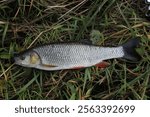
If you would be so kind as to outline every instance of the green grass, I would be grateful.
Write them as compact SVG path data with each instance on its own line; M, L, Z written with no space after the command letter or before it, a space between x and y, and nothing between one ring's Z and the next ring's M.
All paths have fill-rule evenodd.
M143 16L143 12L141 12L142 6L141 2L134 0L61 0L18 0L1 0L0 3L0 99L68 99L66 100L73 99L134 99L136 100L141 99L143 100L150 99L150 45L150 21L147 21ZM117 59L109 60L110 66L104 69L94 67L77 70L48 71L26 68L15 65L10 61L13 56L12 52L19 52L31 47L45 43L69 41L80 41L85 39L92 40L92 42L101 46L112 46L121 44L130 39L137 36L141 38L140 48L136 50L141 54L142 58L140 62L135 64L122 61Z

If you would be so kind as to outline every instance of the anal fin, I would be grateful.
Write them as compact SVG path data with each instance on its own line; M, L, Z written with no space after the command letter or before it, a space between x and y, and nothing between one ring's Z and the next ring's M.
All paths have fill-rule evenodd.
M100 68L105 68L109 66L110 64L110 63L103 61L101 62L96 64L95 66L96 66Z

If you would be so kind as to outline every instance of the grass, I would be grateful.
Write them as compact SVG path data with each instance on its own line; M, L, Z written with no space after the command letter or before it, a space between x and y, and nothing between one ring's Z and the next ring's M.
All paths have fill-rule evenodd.
M77 99L124 99L145 100L150 99L150 45L150 31L149 33L150 22L144 18L143 8L143 3L135 0L62 0L50 0L52 1L44 0L1 0L0 3L0 99L65 99ZM46 71L21 67L15 65L10 61L13 56L12 52L19 52L36 45L53 42L74 41L79 41L84 39L91 40L95 44L102 46L112 46L121 44L130 39L137 36L141 38L140 48L136 50L141 54L142 58L140 62L135 64L122 61L117 59L109 60L110 66L104 69L93 67L77 70Z

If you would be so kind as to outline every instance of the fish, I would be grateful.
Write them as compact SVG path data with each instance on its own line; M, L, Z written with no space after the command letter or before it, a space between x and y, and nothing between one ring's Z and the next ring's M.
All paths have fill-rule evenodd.
M30 49L25 50L16 55L14 55L14 60L16 65L19 65L25 67L33 68L50 71L58 70L71 69L77 69L89 67L94 66L105 67L103 66L108 65L108 62L105 62L105 60L118 58L122 58L131 61L135 62L140 61L141 57L138 53L135 48L137 48L139 44L140 40L137 38L133 38L121 45L114 47L103 47L96 45L79 42L71 42L55 43L47 44L30 48Z

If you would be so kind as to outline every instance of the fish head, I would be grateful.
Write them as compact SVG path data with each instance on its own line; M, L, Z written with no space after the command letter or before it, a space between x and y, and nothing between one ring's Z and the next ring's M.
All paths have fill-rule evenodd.
M41 63L40 56L36 53L38 52L32 51L26 51L28 52L23 52L14 56L14 58L15 64L26 67L35 67Z

